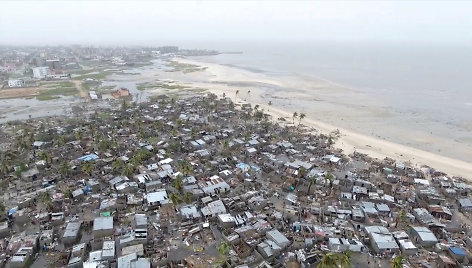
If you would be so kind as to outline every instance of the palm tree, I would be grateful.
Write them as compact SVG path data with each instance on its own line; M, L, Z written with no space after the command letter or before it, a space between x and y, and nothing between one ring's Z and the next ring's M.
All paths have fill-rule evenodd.
M229 244L227 242L223 241L221 241L217 248L219 253L220 254L224 256L226 256L229 252Z
M395 226L398 227L404 226L404 224L406 224L408 220L407 214L405 210L401 210L398 216L397 215L396 224Z
M172 202L175 209L176 205L180 203L181 202L181 198L177 193L173 192L171 192L170 196L169 194L169 198Z
M298 171L299 178L303 178L307 175L307 171L306 168L302 167L300 167L300 169Z
M83 163L81 170L82 172L86 174L91 175L94 169L94 166L92 162L90 161L86 161L88 162Z
M117 172L122 170L124 168L125 164L121 159L115 159L112 163L112 167L113 171Z
M316 176L312 177L311 177L309 181L310 181L309 186L307 192L307 194L309 194L311 189L312 185L317 183L318 177Z
M239 94L239 90L236 90L235 95L235 102L236 102L238 94Z
M293 121L293 125L295 125L294 121L296 121L294 120L298 117L298 113L296 112L294 112L292 117Z
M305 113L301 113L298 118L299 118L299 124L298 124L300 127L301 121L302 120L306 117L306 114Z
M47 163L45 164L50 164L51 162L51 157L48 153L44 151L40 151L38 154L39 159L43 160Z
M248 90L247 93L247 99L248 99L251 92L251 90Z
M193 167L192 166L189 162L185 160L181 160L179 164L181 165L179 165L180 167L180 171L186 176L187 176L193 171Z
M83 135L83 134L81 130L78 130L75 135L76 139L80 141L81 139L82 141Z
M183 177L180 175L178 175L173 181L173 185L175 189L176 189L180 192L182 190L183 184Z
M131 163L129 163L125 166L124 167L122 171L122 176L131 177L133 176L135 171L135 166Z
M352 267L352 252L349 250L348 250L343 253L339 253L338 256L339 263L341 266L341 268L345 268Z
M402 256L398 256L392 260L391 263L391 268L403 268L403 258Z
M338 266L338 257L335 253L331 252L327 252L322 258L321 261L318 265L317 268L337 268Z
M59 170L59 172L62 176L63 178L67 177L70 173L70 166L68 162L66 161L65 161L60 165Z
M329 194L328 195L332 194L331 193L332 181L333 183L334 178L335 178L333 174L329 173L327 175L326 173L325 180L325 187L329 188L330 190Z
M187 204L190 204L191 203L193 198L193 194L190 192L186 192L184 196L184 199Z
M0 166L0 174L5 175L7 174L9 170L8 163L8 162L5 156L2 156Z

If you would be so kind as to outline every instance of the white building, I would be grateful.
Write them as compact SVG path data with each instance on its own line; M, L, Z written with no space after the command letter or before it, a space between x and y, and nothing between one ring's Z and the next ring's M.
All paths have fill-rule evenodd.
M11 79L9 80L8 81L8 86L11 88L23 87L25 83L24 84L24 80L20 79Z
M33 77L39 79L43 79L50 74L50 70L49 67L43 67L45 66L41 67L32 68L33 72Z

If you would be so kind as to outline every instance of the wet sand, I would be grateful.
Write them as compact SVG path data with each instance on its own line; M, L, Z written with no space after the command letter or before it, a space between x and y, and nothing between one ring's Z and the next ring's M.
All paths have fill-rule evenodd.
M201 88L205 88L220 96L224 93L229 97L238 102L246 101L258 105L267 112L271 113L275 118L284 117L291 123L293 112L304 113L308 116L304 119L301 124L314 127L325 133L340 129L342 136L335 145L348 154L354 151L365 153L373 157L381 159L389 157L405 162L409 162L418 166L427 165L450 175L472 179L472 163L464 160L472 159L472 151L469 145L445 138L424 133L419 129L401 129L394 124L395 120L403 120L403 118L397 118L390 108L364 94L324 80L303 79L286 76L280 76L274 77L237 68L216 64L178 58L179 62L207 67L204 71L192 72L184 74L178 72L161 74L162 78L169 78L180 82L185 85ZM381 136L376 133L389 133L390 135Z

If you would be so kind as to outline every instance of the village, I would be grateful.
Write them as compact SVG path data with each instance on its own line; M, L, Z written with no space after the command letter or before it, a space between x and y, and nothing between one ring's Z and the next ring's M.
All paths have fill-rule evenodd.
M303 115L294 114L294 118L273 118L258 106L222 96L183 91L182 94L160 95L140 103L116 99L111 107L90 109L79 116L58 116L7 122L0 126L2 209L0 227L0 266L13 267L350 267L468 267L472 256L470 183L464 178L452 177L426 166L419 167L389 159L373 159L361 153L346 155L334 145L340 132L322 133L303 125Z

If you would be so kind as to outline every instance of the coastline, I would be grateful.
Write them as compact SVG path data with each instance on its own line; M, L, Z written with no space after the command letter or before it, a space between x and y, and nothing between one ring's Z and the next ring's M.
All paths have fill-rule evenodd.
M307 98L321 106L326 104L326 94L341 96L351 92L335 84L331 84L327 81L322 81L316 85L310 84L311 81L297 81L273 79L258 73L253 73L247 70L215 64L180 58L173 58L181 63L198 65L202 67L206 67L204 71L194 72L182 75L174 74L173 79L189 86L204 88L220 96L224 94L234 100L256 104L267 113L271 114L275 120L281 116L291 122L294 106L298 104L285 105L274 102L269 106L267 99L269 93L289 87L309 87L316 89L315 94L308 94L302 90L296 90L279 94L279 98L289 102ZM405 163L409 162L413 165L419 167L425 165L453 176L460 176L472 182L472 163L441 155L410 146L383 139L379 137L367 135L345 127L340 126L334 122L326 122L318 118L324 115L322 114L316 118L307 113L307 117L301 121L303 125L313 127L325 134L337 129L341 131L341 136L334 146L342 150L346 155L355 151L366 154L374 158L382 159L388 157ZM235 90L239 90L239 96L235 96ZM362 106L368 109L369 103ZM248 87L251 93L246 93ZM318 94L322 97L313 97ZM242 80L246 84L241 84Z

